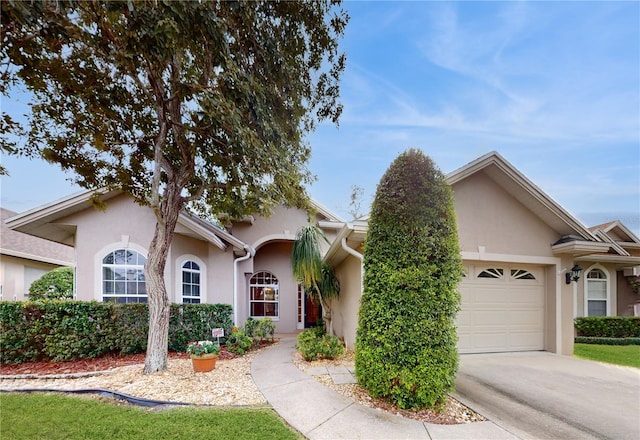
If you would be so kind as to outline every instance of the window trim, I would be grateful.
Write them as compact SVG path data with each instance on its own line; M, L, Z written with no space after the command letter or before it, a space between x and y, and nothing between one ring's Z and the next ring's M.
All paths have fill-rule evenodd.
M99 302L105 302L103 298L104 281L103 278L103 260L108 254L118 250L127 250L134 251L141 255L146 259L148 258L147 250L143 247L135 243L129 242L115 242L105 246L97 252L94 256L94 299ZM148 292L144 297L148 299ZM141 297L141 295L137 295L136 297ZM145 288L146 286L146 278L145 280Z
M175 291L174 298L177 303L184 303L182 280L182 266L188 261L192 261L200 266L200 304L204 304L207 303L207 267L202 259L192 254L184 254L176 259L175 282Z
M611 316L611 274L606 268L599 264L594 264L588 268L584 271L583 280L583 291L584 295L583 316L587 317L589 316L588 312L589 294L589 281L588 274L592 271L596 269L602 271L607 279L604 280L605 284L606 296L606 314L603 316Z
M249 289L248 287L249 315L250 317L256 319L262 319L267 317L274 321L279 321L280 317L280 281L278 277L272 272L268 270L260 270L255 272L249 277L248 283ZM252 300L251 295L251 290L253 286L260 286L271 287L275 286L277 292L275 296L277 299L272 301L262 300ZM255 302L266 303L275 303L277 306L277 315L273 316L266 316L268 315L261 316L253 315L251 312L251 304ZM271 275L277 282L277 284L256 284L252 283L253 278L257 275L263 273L267 273Z

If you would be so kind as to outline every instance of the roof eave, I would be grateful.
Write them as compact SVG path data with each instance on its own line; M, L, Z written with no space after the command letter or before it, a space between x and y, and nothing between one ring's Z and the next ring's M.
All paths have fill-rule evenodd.
M586 241L572 241L554 245L551 248L554 255L565 255L580 256L601 253L605 253L609 251L610 247L609 243Z

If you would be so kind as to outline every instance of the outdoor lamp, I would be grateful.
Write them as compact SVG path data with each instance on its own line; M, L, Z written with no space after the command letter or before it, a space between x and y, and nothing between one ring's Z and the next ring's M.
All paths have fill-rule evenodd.
M571 270L571 272L567 272L565 275L566 279L566 284L570 284L572 280L573 281L577 282L579 280L582 269L578 264L575 264Z

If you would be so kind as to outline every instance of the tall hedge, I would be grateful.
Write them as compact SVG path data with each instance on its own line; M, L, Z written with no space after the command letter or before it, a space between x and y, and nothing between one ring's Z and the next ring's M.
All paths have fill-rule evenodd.
M461 279L462 269L452 193L443 175L429 158L419 150L411 149L401 155L393 162L380 181L372 207L364 254L364 290L360 307L356 346L356 373L359 384L368 390L372 396L385 398L402 408L431 407L437 408L444 404L448 392L453 389L458 363L456 344L455 318L460 301L457 285Z
M108 353L132 354L145 352L147 346L148 318L148 304L125 304L73 301L2 302L0 304L0 362L10 364L28 361L67 360L96 357ZM211 339L211 329L218 327L225 328L225 334L229 334L232 326L232 306L225 304L171 304L168 346L171 351L184 351L189 340Z

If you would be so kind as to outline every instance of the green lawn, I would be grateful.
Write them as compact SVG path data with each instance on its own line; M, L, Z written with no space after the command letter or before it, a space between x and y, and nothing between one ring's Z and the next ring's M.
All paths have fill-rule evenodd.
M52 394L13 394L0 394L0 439L44 439L48 440L63 439L150 439L154 440L169 439L302 439L301 435L287 426L272 409L223 409L186 407L159 411L130 406L121 406L91 398Z
M574 356L585 359L625 366L640 368L640 345L609 345L587 344L576 343L574 346Z

